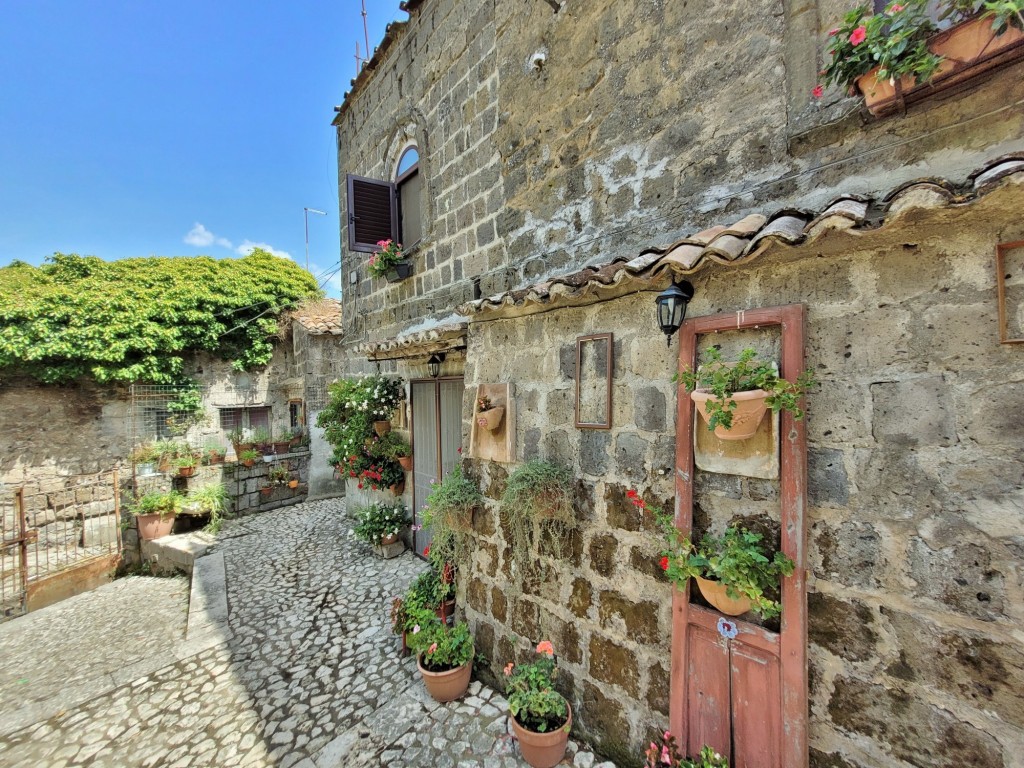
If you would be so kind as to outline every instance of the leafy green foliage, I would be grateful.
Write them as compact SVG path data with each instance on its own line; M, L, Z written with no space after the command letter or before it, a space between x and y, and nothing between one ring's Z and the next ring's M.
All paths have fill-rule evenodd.
M400 262L405 258L402 245L389 239L380 241L377 244L381 249L371 254L367 264L367 271L373 277L383 277Z
M531 552L532 542L537 539L542 525L554 530L548 540L556 559L560 559L567 529L574 524L573 476L568 469L537 458L523 463L510 474L501 501L499 517L507 534L511 557L519 573L523 575L535 573L540 561Z
M400 502L389 504L378 502L356 510L357 525L352 529L356 538L370 544L379 544L383 537L398 534L399 530L409 522L409 515L404 504Z
M460 622L451 627L446 626L432 610L415 608L408 609L409 617L413 624L407 638L408 646L419 655L422 666L429 671L436 672L446 671L460 667L472 661L474 654L473 638L466 622Z
M668 548L663 551L663 566L669 579L683 588L691 577L699 577L722 582L729 596L735 599L744 596L751 600L753 611L764 618L779 616L781 609L780 603L769 596L778 593L781 577L792 575L795 563L780 551L769 560L761 544L763 536L738 526L730 526L720 538L705 533L698 546L678 530L671 516L659 510L653 510L667 539Z
M403 390L401 381L377 375L363 378L351 378L341 379L329 386L329 403L318 415L317 426L324 429L325 438L335 449L329 461L331 465L349 465L350 457L366 454L366 442L374 440L373 421L388 419L401 401Z
M981 3L977 0L947 0L945 7L939 14L939 20L951 19L957 22L976 16L992 19L992 29L998 35L1002 35L1011 26L1024 30L1024 0L985 0Z
M416 609L426 609L435 610L451 597L454 591L454 584L444 582L437 571L432 568L420 574L413 582L406 593L405 602L406 610L410 612Z
M367 451L369 455L375 458L382 458L392 460L402 457L411 456L412 450L410 445L398 432L392 431L385 434L384 436L372 441Z
M943 59L928 49L926 39L937 30L927 13L927 0L904 0L903 4L892 2L883 13L874 14L870 4L863 4L847 13L840 26L830 32L829 60L822 72L825 85L833 83L852 88L857 78L878 67L877 79L882 80L897 80L904 76L912 76L918 84L925 82L935 74Z
M149 257L106 262L96 257L57 253L39 268L19 262L0 269L0 369L32 377L44 383L62 383L89 376L99 382L134 382L175 383L182 378L184 354L203 350L234 361L236 369L250 369L267 364L271 358L278 314L319 293L314 277L294 263L258 249L242 259Z
M506 668L506 695L511 713L522 727L535 732L544 733L553 731L566 725L568 717L567 704L563 696L554 689L553 680L557 674L553 652L538 652L536 660L532 663L516 665L514 669ZM542 642L537 648L550 647L550 643Z
M484 498L476 484L464 474L460 464L456 464L452 471L438 483L433 483L422 510L424 527L431 528L432 538L428 557L440 569L446 563L457 564L465 560L468 546L468 530L471 525L473 511L484 505Z
M187 495L185 502L201 514L208 514L210 518L203 531L213 534L218 533L223 524L224 516L228 509L228 497L226 485L220 483L203 486Z
M756 351L751 348L744 349L736 363L731 364L724 362L719 349L712 347L706 353L707 362L694 371L687 368L673 376L673 381L680 381L687 391L702 390L714 396L708 400L708 428L710 432L720 425L725 429L731 428L736 402L731 396L735 393L760 389L768 393L765 403L773 412L788 411L797 419L801 419L804 414L798 403L804 392L816 383L810 371L801 372L795 383L779 377L774 367L769 363L755 361Z
M181 511L184 501L184 497L176 491L166 492L157 492L153 491L144 495L134 504L131 510L135 515L143 515L158 514L164 517L175 514Z

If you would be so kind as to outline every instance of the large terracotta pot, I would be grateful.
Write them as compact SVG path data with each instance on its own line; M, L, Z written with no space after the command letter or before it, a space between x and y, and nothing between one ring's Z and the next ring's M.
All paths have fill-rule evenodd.
M496 430L500 425L503 419L505 408L500 406L494 407L486 411L478 412L476 417L478 425L482 426L490 431Z
M736 407L732 412L732 426L726 429L720 425L715 428L714 433L717 438L724 440L742 440L747 439L754 435L767 409L765 400L768 396L768 392L759 389L750 391L733 393L732 398L736 403ZM706 424L710 422L707 404L713 397L708 391L696 390L690 396Z
M444 703L452 701L464 695L469 686L472 669L472 661L468 662L461 667L443 672L430 672L422 666L421 657L417 656L417 665L428 692L434 700Z
M750 599L742 595L739 599L728 596L726 586L721 582L709 580L699 577L694 577L704 598L713 606L722 613L731 616L738 616L751 610L752 606Z
M150 514L146 515L138 515L136 518L140 539L148 541L160 538L169 535L171 532L175 518L174 514L162 516L159 514Z
M947 59L952 65L949 69L953 70L958 69L979 59L996 54L1024 39L1024 32L1010 25L1002 35L997 36L992 28L992 18L975 17L940 33L929 40L929 49ZM939 77L947 72L940 71Z
M572 713L571 706L567 701L568 717L567 722L563 727L551 732L540 733L529 730L520 725L515 717L511 717L513 731L519 743L520 750L525 761L534 768L553 768L563 759L572 723Z

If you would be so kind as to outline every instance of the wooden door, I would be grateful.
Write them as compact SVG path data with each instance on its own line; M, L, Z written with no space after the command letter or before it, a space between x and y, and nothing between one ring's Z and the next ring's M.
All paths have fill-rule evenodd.
M673 606L672 684L670 700L670 729L692 757L706 744L730 758L732 768L806 768L808 763L807 730L807 637L805 573L806 425L785 411L781 414L781 475L780 488L782 551L796 563L793 576L783 579L781 627L778 634L689 602L689 589L674 591ZM697 336L711 332L781 326L782 354L781 376L793 381L803 369L803 305L791 305L688 319L680 331L680 367L696 365ZM693 514L693 444L694 410L690 399L680 387L678 395L676 452L677 456L675 525L689 535Z
M462 406L464 387L463 378L445 378L441 379L415 380L411 383L412 437L414 460L413 483L413 515L415 524L420 525L423 507L433 482L437 482L450 472L458 461L462 438ZM432 538L430 529L414 531L414 548L422 558L424 549L429 545Z

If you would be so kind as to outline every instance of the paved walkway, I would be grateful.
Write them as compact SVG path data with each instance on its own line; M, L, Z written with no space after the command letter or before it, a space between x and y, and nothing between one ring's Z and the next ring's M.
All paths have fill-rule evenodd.
M506 704L500 695L474 682L466 699L439 706L426 695L412 659L402 659L386 617L391 597L401 593L425 564L409 555L384 562L352 540L341 502L321 500L241 520L225 528L211 554L197 561L191 589L185 579L129 578L0 626L0 766L132 766L174 768L180 766L338 768L421 766L432 768L522 768L514 743L507 732ZM566 764L590 768L596 760L571 742Z

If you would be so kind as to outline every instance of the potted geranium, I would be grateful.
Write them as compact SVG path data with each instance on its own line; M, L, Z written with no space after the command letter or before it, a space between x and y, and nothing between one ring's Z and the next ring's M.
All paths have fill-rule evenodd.
M707 352L707 362L695 370L685 369L674 376L672 380L681 382L686 390L691 392L691 398L711 431L721 440L743 440L753 436L768 408L774 412L789 411L797 420L804 416L799 404L802 394L815 383L809 370L801 374L794 383L780 377L773 364L756 360L756 350L744 349L736 363L725 363L718 348L712 347Z
M766 619L778 616L782 606L773 596L779 592L782 577L792 576L795 566L794 561L778 550L770 558L762 543L762 535L737 526L729 526L721 537L706 533L697 544L677 528L672 516L653 506L649 509L655 516L666 538L667 546L662 552L661 566L670 580L682 589L690 578L694 579L705 599L724 614L734 616L751 611ZM647 510L646 502L632 489L627 494L637 508Z
M143 540L153 540L167 535L171 532L176 514L182 510L183 496L175 491L165 492L154 492L146 493L130 508L136 518L139 536Z
M408 636L408 643L417 656L417 665L428 692L435 700L443 703L455 700L465 694L470 682L474 652L473 638L466 622L459 622L450 628L429 610L417 609L408 611L414 624Z
M552 768L563 759L572 722L572 710L567 700L553 688L553 680L557 673L553 645L547 641L541 641L536 648L537 658L532 663L516 665L510 663L505 667L506 683L506 694L512 719L512 726L524 760L535 768Z
M869 111L877 111L881 104L897 95L897 86L902 93L917 84L926 82L938 72L943 59L928 48L928 39L938 29L927 13L927 0L907 0L889 4L883 13L873 13L871 4L864 4L847 13L840 26L830 31L829 59L821 73L826 85L834 83L849 89L856 87L864 95ZM820 86L814 90L816 96L822 95Z
M354 537L371 545L389 545L397 542L400 529L409 522L409 515L404 503L385 504L378 502L356 510L356 516L357 522L353 529Z
M669 731L665 731L657 742L650 742L649 747L645 750L643 768L729 768L729 762L727 758L705 743L697 757L691 759L680 754L675 738Z
M395 283L408 278L412 273L412 265L405 258L402 245L389 239L377 242L380 249L372 254L368 260L367 271L373 277L383 277L389 282Z

